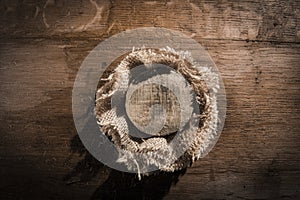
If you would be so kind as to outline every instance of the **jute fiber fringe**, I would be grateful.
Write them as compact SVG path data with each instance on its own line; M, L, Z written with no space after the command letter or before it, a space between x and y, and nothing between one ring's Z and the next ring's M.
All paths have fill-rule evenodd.
M134 154L143 152L145 165L156 165L160 170L170 172L190 166L196 160L204 156L208 153L211 144L217 135L216 131L217 129L218 114L216 100L214 92L218 90L218 76L205 66L198 66L193 60L189 52L178 52L168 47L161 49L148 49L146 48L134 49L110 66L110 71L103 75L100 81L96 95L96 104L95 111L98 123L103 133L110 138L111 142L119 148L127 151L119 155L119 162L122 162L130 169L138 167ZM184 153L170 164L167 159L171 159L172 150L169 145L177 131L180 120L180 106L176 97L173 93L160 86L154 85L146 85L140 90L133 94L131 99L128 105L132 104L128 111L134 123L143 126L150 122L149 108L158 102L166 108L166 119L162 129L151 137L142 139L134 137L128 133L128 119L122 116L118 116L116 109L111 107L112 96L122 87L128 87L130 74L130 70L144 64L144 65L155 64L162 64L171 67L179 74L184 77L191 87L187 87L188 90L193 90L199 110L198 123L194 130L195 134L187 134L182 140L182 142L190 141L190 144ZM153 93L159 94L154 97ZM158 151L163 153L154 154ZM168 163L166 166L161 163ZM173 100L173 103L168 102ZM160 162L164 160L167 162Z

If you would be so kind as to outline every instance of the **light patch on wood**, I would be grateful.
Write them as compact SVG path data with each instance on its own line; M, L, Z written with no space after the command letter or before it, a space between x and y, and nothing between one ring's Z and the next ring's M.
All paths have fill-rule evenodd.
M45 28L49 28L50 26L47 22L45 11L48 5L54 5L55 3L55 1L53 0L47 0L43 8L43 12L42 16L44 25L47 27Z
M84 31L92 27L94 27L95 23L99 23L102 17L102 13L104 6L101 6L101 7L97 4L96 0L90 0L90 2L94 7L95 5L96 11L95 16L86 24L79 27L74 30L77 31Z

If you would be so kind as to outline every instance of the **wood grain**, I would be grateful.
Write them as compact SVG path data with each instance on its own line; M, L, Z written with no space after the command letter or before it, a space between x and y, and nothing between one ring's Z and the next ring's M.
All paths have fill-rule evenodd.
M209 39L257 40L262 41L291 42L300 42L300 30L299 26L300 14L299 1L278 1L274 0L268 1L191 1L187 2L177 1L125 1L120 0L112 1L105 0L91 1L86 0L64 1L45 0L43 1L3 1L0 3L1 17L1 26L0 35L3 37L45 37L96 38L108 36L124 30L140 27L146 27L150 26L165 27L181 31L187 34Z
M133 1L129 2L117 1L95 3L87 1L48 1L1 1L0 60L0 174L0 199L108 199L112 198L119 199L129 198L138 199L300 199L300 64L300 35L299 31L300 1L215 1L191 2L175 1ZM91 50L102 40L121 31L144 26L156 26L179 30L189 35L205 47L218 67L225 85L228 105L225 126L217 145L205 158L198 161L184 173L162 174L146 178L139 183L135 175L123 174L110 169L95 160L85 151L77 137L72 117L71 98L74 80L81 63ZM46 19L46 26L43 20L43 12Z

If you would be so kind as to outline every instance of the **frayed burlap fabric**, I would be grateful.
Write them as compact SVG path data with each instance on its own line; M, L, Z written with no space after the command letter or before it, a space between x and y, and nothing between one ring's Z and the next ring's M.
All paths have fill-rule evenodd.
M163 49L148 49L146 48L134 49L129 53L121 57L118 61L111 64L110 69L101 77L96 95L96 104L95 111L99 126L103 132L111 141L115 145L126 152L119 155L119 162L123 162L129 169L139 167L135 161L137 153L144 154L143 158L145 163L151 165L156 165L160 170L170 172L184 168L191 165L194 161L206 155L212 142L217 135L216 130L218 118L216 99L214 91L218 90L218 76L205 66L198 66L193 60L188 52L178 52L173 49L167 47ZM172 150L169 145L175 135L180 123L180 114L181 109L176 96L165 88L161 86L153 84L146 84L131 95L132 99L127 99L126 105L117 105L120 106L127 106L126 112L130 117L121 116L117 114L117 110L112 105L112 96L119 90L126 91L129 86L129 79L132 68L142 65L150 65L152 64L162 64L170 67L183 77L190 85L183 89L190 90L194 93L199 112L197 116L198 123L196 127L192 128L193 134L187 134L181 139L183 143L189 140L189 145L182 155L172 160ZM146 126L151 120L149 116L149 108L156 103L162 104L166 109L166 119L161 129L148 138L139 138L132 136L129 132L128 124L130 119L134 125ZM152 156L158 151L163 152ZM190 103L187 97L188 104Z

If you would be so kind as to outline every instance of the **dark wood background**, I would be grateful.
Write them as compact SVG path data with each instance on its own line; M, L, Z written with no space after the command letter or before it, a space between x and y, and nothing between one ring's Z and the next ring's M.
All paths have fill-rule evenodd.
M0 199L186 199L300 199L300 5L300 1L255 0L241 1L123 1L119 0L105 1L29 0L11 1L7 0L0 3L1 28L0 35ZM124 30L147 26L163 27L181 31L193 38L205 47L218 67L226 88L228 104L227 118L223 132L216 146L205 158L198 161L185 171L174 173L162 173L139 180L136 175L121 173L104 166L87 153L78 138L73 122L71 106L71 92L77 71L87 54L101 41Z

